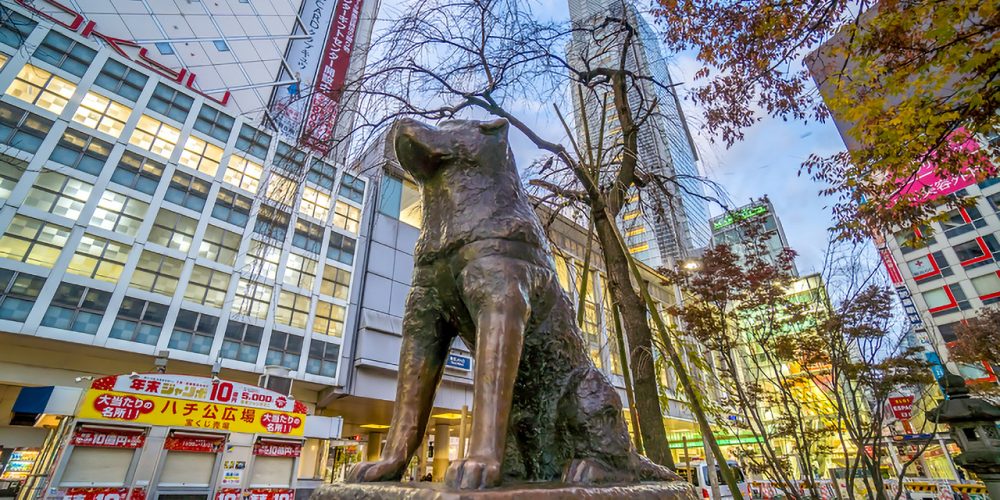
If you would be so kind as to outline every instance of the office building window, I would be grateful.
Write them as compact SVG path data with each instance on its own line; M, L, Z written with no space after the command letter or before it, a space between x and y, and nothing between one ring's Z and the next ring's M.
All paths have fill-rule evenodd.
M4 102L0 102L0 144L16 148L31 153L36 153L54 122Z
M91 220L92 225L132 237L136 236L148 209L149 205L146 203L109 190L102 195Z
M0 269L0 319L19 322L23 322L27 317L36 301L45 282L45 278L26 273L4 269Z
M33 54L34 58L45 62L78 77L82 77L86 72L90 63L94 58L96 51L54 30L50 30Z
M933 317L934 316L951 313L956 310L964 310L971 307L959 283L956 283L921 293Z
M236 142L236 148L252 155L262 160L266 158L270 145L272 139L270 135L265 132L256 129L248 125L243 125Z
M331 265L325 265L320 293L342 300L347 301L351 277L351 272Z
M335 167L315 158L311 165L310 170L307 175L307 179L312 182L330 191L334 190L336 175L336 171Z
M266 190L266 195L268 199L278 204L289 207L294 206L297 196L298 184L292 179L272 172L268 179Z
M290 215L276 208L266 205L261 205L258 212L254 230L257 233L278 240L284 240L287 234L287 231L290 220Z
M272 293L273 287L256 282L240 278L233 303L232 311L236 314L253 317L260 319L265 319L267 315Z
M21 70L6 90L6 94L43 109L57 115L61 113L76 90L76 84L70 82L45 70L27 63Z
M0 200L4 200L8 199L16 185L27 168L28 163L17 158L0 153Z
M332 231L330 236L330 240L328 244L327 257L334 260L345 264L352 265L354 257L356 244L355 240L351 238Z
M95 81L95 85L115 93L133 102L137 101L148 79L146 75L137 70L131 69L119 62L110 58L105 64Z
M70 273L113 283L120 279L131 247L120 243L88 234L84 234L66 271Z
M197 220L178 214L162 207L157 214L152 228L149 235L148 241L186 253L191 247L197 227Z
M985 221L977 207L963 207L949 211L941 222L945 235L950 238L956 236L972 231L977 227L981 227L985 225Z
M203 314L181 309L178 313L170 340L168 344L169 348L207 355L210 351L219 321L219 317Z
M0 257L3 257L49 268L53 266L62 249L66 245L71 229L18 214L14 216L7 230L0 239Z
M287 258L285 271L283 281L286 285L291 285L306 290L312 290L316 273L317 261L311 259L294 253L289 253Z
M197 265L193 269L184 297L187 300L196 303L218 308L223 308L231 277L228 273Z
M154 346L159 339L169 306L125 296L109 335L112 338L136 342Z
M357 233L359 229L359 225L361 213L360 209L349 204L343 201L337 200L335 208L335 214L333 220L334 225L338 227L346 230L352 233Z
M184 264L184 261L153 252L149 250L144 250L141 255L136 269L133 274L130 286L142 290L172 297L177 287Z
M310 299L306 296L287 291L280 291L276 311L275 320L279 323L301 329L305 329L308 317L310 306Z
M320 191L308 186L304 188L299 210L300 213L322 221L326 220L329 214L332 204L332 200L330 196Z
M301 173L305 166L305 161L308 154L304 151L296 148L284 142L279 141L272 164L276 167L284 170L294 175Z
M258 353L263 333L263 328L235 321L230 321L227 326L220 354L222 357L250 363L256 363Z
M198 212L202 211L206 203L211 184L208 182L182 172L175 172L171 179L170 184L165 195L165 199L171 202Z
M312 330L316 333L338 337L342 335L346 313L346 307L320 300L318 302Z
M972 269L986 265L994 262L996 253L1000 251L1000 245L995 236L991 234L965 242L957 244L952 247L962 266L967 269Z
M199 249L199 256L228 266L234 266L241 240L241 235L217 227L210 224L207 227Z
M161 55L174 55L175 53L172 46L169 42L155 42L155 46Z
M311 341L306 367L306 372L311 374L324 376L334 378L337 374L337 363L339 355L339 345L333 343L325 342L313 338Z
M894 237L903 254L906 254L913 251L936 243L936 238L931 235L930 228L926 226L921 226L917 228L902 230L898 232L894 233Z
M908 268L916 281L922 281L937 278L943 276L949 276L953 274L949 263L942 252L938 251L906 262Z
M219 219L244 228L249 220L253 202L251 198L246 197L221 188L212 211L212 216Z
M223 180L228 183L241 188L250 192L255 193L259 187L261 178L263 174L263 166L247 158L234 155L229 162Z
M0 23L0 42L14 48L20 48L28 36L34 29L37 23L26 17L0 5L0 14L5 22Z
M184 149L179 160L180 164L214 177L219 167L221 161L223 150L217 146L192 135L185 142Z
M422 204L419 189L415 184L407 180L388 175L383 178L379 202L379 212L390 217L397 219L413 227L420 228L422 221Z
M359 203L363 201L365 189L365 181L350 174L345 173L342 177L339 195L344 197L352 201Z
M149 195L153 195L164 172L164 165L138 154L128 151L124 151L117 167L111 177L111 181Z
M219 111L207 105L203 105L200 110L194 125L195 130L206 134L211 137L224 143L227 142L235 121L233 117Z
M61 283L55 293L41 323L44 326L79 332L93 335L97 332L108 303L111 297L111 293L79 285L67 283Z
M156 86L147 106L148 108L174 120L180 123L184 123L193 103L193 98L179 91L173 89L161 83Z
M324 227L320 225L308 222L302 219L297 219L295 226L295 230L292 241L292 245L312 253L320 254L321 250L324 233Z
M982 276L971 278L971 282L981 300L986 304L991 304L1000 301L1000 276L997 275L997 272L992 272Z
M165 158L170 158L178 142L180 133L178 129L156 119L144 114L139 120L129 140L130 144L151 152Z
M23 204L59 216L74 220L79 217L92 192L93 185L77 179L49 170L42 170L29 191Z
M277 271L281 253L279 248L257 240L251 240L246 257L246 263L242 271L244 275L259 276L272 280L276 279Z
M91 91L87 92L73 118L74 121L82 125L117 138L120 136L131 112L130 108Z
M51 160L96 176L99 176L111 152L112 144L72 129L66 129L52 153L50 157Z
M303 338L297 335L276 331L272 331L268 349L265 361L265 365L279 365L292 370L297 370L300 361L303 342Z

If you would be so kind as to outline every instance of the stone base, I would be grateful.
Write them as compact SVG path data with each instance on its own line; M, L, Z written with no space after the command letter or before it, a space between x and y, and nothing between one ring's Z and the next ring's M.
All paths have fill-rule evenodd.
M570 485L563 483L525 483L484 490L465 491L448 489L444 484L423 482L389 483L343 483L325 484L313 492L310 500L499 500L526 499L561 500L614 500L621 499L654 500L697 500L698 498L690 484L682 481L666 482L648 482L632 484L589 486Z

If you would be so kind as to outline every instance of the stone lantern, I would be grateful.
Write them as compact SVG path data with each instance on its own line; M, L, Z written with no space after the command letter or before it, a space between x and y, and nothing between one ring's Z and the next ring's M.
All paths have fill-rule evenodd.
M929 417L949 426L951 436L963 452L954 459L956 464L977 475L986 485L991 498L1000 498L1000 432L997 427L997 422L1000 418L1000 408L982 399L971 397L962 377L947 371L943 381L946 398L938 407L929 412Z

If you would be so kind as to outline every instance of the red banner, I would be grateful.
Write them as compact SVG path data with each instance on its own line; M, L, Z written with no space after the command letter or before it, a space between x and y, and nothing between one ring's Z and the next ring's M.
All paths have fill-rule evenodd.
M77 429L71 439L70 444L74 446L118 448L129 448L134 449L144 447L145 435L142 431L134 431L130 432L114 430L105 430Z
M254 444L253 454L257 456L280 457L299 457L301 453L302 444L298 442L288 442L272 440L260 440Z
M246 500L294 500L295 494L294 489L286 489L278 488L266 489L256 488L244 490L244 493Z
M145 500L145 492L143 488L135 488L131 490L131 495L129 495L129 488L116 488L112 487L96 488L69 488L64 491L64 500Z
M242 500L242 494L241 489L237 488L221 488L216 492L215 500Z
M164 443L164 449L174 451L180 451L206 453L218 453L225 441L223 437L215 438L211 437L189 436L169 436Z
M314 91L303 129L301 141L303 145L318 154L327 155L333 148L333 134L339 109L340 100L349 67L350 59L363 1L359 0L340 0L333 14L332 20L314 85Z
M888 400L893 415L899 420L909 420L912 416L912 409L914 398L913 396L902 396L898 397L889 397Z

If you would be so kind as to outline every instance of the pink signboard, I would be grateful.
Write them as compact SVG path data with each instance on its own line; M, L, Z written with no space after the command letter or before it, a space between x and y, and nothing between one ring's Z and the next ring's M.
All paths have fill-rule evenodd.
M922 204L953 193L978 182L983 176L982 170L987 170L987 175L994 175L993 168L985 157L977 154L981 149L980 145L972 135L963 127L953 132L949 139L949 148L953 154L959 154L967 157L961 168L961 175L956 175L943 177L939 175L936 155L921 165L914 178L908 178L901 182L907 182L889 201L893 202L905 195L910 197L913 204Z

